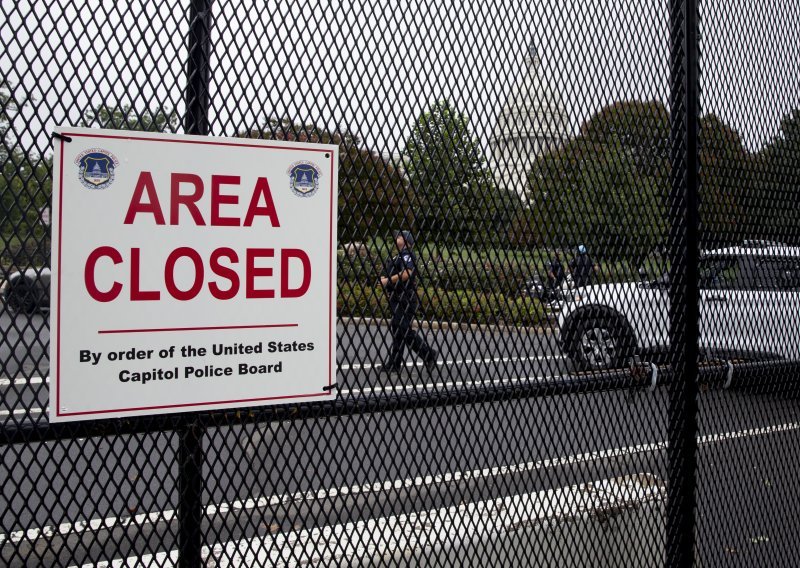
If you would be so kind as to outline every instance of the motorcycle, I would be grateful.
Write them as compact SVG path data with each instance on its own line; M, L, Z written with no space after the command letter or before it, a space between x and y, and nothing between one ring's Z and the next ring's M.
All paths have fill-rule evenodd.
M544 305L552 311L557 311L564 302L572 300L575 296L575 286L571 275L567 274L559 287L555 287L549 286L541 280L539 276L534 276L523 284L520 291L522 295L540 300Z

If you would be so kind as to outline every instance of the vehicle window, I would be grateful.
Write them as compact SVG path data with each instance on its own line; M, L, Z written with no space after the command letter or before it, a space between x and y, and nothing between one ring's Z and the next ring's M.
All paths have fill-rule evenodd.
M795 261L790 263L785 264L780 275L779 286L783 289L800 289L800 264Z
M800 287L800 268L798 261L778 259L768 259L760 261L756 271L757 286L761 289L791 289Z
M746 270L745 263L734 257L728 258L711 258L700 260L700 279L699 283L701 288L714 289L744 289L752 287L753 283L749 277L750 271Z
M756 280L756 284L759 289L780 289L780 277L782 270L782 266L783 262L772 260L764 260L758 262L755 272Z

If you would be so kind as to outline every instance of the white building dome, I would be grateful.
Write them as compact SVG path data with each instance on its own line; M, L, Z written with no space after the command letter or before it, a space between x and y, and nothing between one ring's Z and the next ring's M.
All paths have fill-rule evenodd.
M527 72L519 84L510 94L498 118L495 131L490 140L494 174L500 187L516 192L521 198L525 197L527 185L527 174L537 156L557 148L568 136L568 120L559 96L543 85L539 76L540 59L532 45L525 61Z

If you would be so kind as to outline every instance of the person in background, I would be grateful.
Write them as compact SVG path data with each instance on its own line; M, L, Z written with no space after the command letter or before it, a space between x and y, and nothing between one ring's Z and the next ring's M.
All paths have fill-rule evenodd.
M410 231L404 230L395 233L395 243L399 253L387 260L380 283L388 294L391 317L390 328L392 336L392 344L388 359L383 365L382 371L388 373L398 372L404 365L404 350L406 346L420 357L428 369L436 366L438 353L428 345L420 331L412 329L411 325L416 315L419 303L416 287L417 283L416 257L412 251L414 239Z
M555 301L558 297L559 290L566 276L565 270L559 251L555 251L553 256L549 264L547 272L547 283L548 289L546 293L548 294L547 298L551 301Z
M590 284L593 276L597 268L593 261L589 255L585 246L581 244L578 247L578 254L569 264L570 271L575 287L578 288L586 286Z

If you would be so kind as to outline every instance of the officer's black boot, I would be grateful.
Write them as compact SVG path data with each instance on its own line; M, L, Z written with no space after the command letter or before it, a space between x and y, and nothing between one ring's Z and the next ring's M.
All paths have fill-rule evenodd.
M427 354L424 359L424 364L426 368L431 369L435 368L438 362L438 354L437 350L429 347Z
M391 373L398 373L402 368L404 366L402 360L402 352L398 353L395 349L392 349L387 359L383 362L381 370L382 373L390 374Z
M427 344L421 335L419 333L415 338L413 346L414 351L423 359L424 366L429 369L435 368L438 361L438 352Z
M382 365L381 372L387 374L399 372L403 367L403 356L404 346L402 341L394 340L389 355Z

